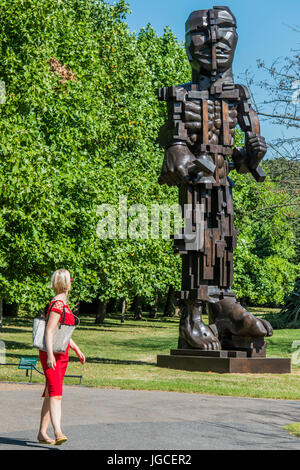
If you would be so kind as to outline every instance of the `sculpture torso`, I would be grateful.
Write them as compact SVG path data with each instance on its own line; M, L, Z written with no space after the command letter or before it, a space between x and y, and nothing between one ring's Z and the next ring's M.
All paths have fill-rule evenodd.
M185 142L189 149L196 157L205 154L210 157L216 166L216 171L214 175L216 182L223 185L227 185L226 178L229 172L226 157L228 155L232 155L232 150L234 143L235 129L238 122L238 107L240 100L240 86L232 83L224 83L220 85L204 89L198 84L189 83L175 87L163 88L160 91L160 99L168 101L168 113L169 117L168 130L168 140L175 142Z

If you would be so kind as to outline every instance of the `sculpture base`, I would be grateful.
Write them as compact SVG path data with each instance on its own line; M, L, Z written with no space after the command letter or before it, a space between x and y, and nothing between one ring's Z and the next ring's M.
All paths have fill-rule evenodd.
M165 368L193 371L223 373L236 373L240 374L244 373L261 374L273 373L274 374L286 374L291 373L291 360L283 358L247 357L247 352L243 351L227 351L223 350L219 351L187 350L179 350L171 350L171 355L161 355L157 356L157 367L167 367Z

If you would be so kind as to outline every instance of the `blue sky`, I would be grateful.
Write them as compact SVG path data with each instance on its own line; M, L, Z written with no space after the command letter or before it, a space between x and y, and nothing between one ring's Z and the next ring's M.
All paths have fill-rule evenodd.
M186 19L192 11L211 7L215 5L225 5L230 7L237 18L238 26L239 40L233 69L236 81L242 83L242 76L247 68L256 73L259 80L263 78L262 71L257 69L257 59L262 59L269 65L276 57L289 55L291 50L299 47L300 35L288 27L296 24L300 25L300 0L227 0L219 2L192 0L127 0L132 12L127 18L127 23L132 31L136 31L150 23L158 34L162 34L164 27L168 25L180 41L184 41L184 27ZM286 135L286 131L266 121L261 122L262 132L268 140ZM263 90L255 89L257 102L264 100Z

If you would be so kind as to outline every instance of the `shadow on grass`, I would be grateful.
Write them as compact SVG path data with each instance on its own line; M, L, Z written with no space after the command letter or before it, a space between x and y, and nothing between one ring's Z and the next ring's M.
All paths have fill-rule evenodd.
M32 344L25 343L23 342L18 342L6 340L5 342L6 350L7 351L13 351L14 349L18 350L23 349L27 350L31 350L33 349ZM9 356L8 352L5 356Z
M135 320L133 314L126 315L124 323L122 323L119 314L110 313L106 316L103 324L99 324L98 326L105 325L119 326L128 327L138 327L161 328L166 328L170 324L178 324L179 320L179 317L163 317L162 314L158 314L157 318L150 318L147 314L142 316L142 320ZM95 321L96 315L91 315L87 316L83 315L81 322L83 325L92 326L96 326Z
M119 315L113 314L109 314L105 319L104 324L95 324L95 316L88 316L80 315L80 325L97 329L102 326L132 328L139 328L143 327L152 328L167 328L169 324L178 324L179 318L165 317L160 316L154 319L145 316L142 320L134 320L133 314L126 318L124 323L121 322ZM15 333L17 328L20 333L25 333L28 331L18 329L21 327L32 328L34 317L24 317L20 318L16 317L4 317L3 326L3 333Z
M171 349L177 346L177 338L175 341L171 338L144 338L142 339L126 339L126 341L119 341L116 339L111 339L110 342L111 345L122 347L122 349L136 349L137 351L146 350L150 350L155 351L160 350Z
M97 357L88 357L87 359L87 363L94 364L107 364L128 365L151 365L156 366L156 363L150 362L141 361L129 360L114 359Z
M90 331L98 331L102 329L102 327L111 328L144 328L163 329L167 329L169 325L159 325L147 324L147 322L143 321L128 324L119 322L105 321L103 321L105 322L100 324L90 323L83 320L83 321L80 322L80 328L83 329L87 329Z
M90 330L94 330L98 331L102 327L109 327L116 328L114 327L121 328L148 328L163 329L168 328L170 322L160 321L153 325L153 320L127 320L131 323L121 323L121 321L113 321L108 318L107 320L104 320L104 323L100 323L90 322L86 320L80 320L80 326L86 327ZM173 322L174 324L178 324L178 322ZM163 326L162 323L166 323Z
M32 326L33 320L34 317L10 317L5 317L4 315L3 322L3 326L5 327L6 325L11 326L17 326L15 327L23 326L27 327Z
M31 332L32 324L29 331L29 329L26 329L26 330L16 326L14 327L4 327L1 332L1 333L6 334L16 334L14 335L21 334L27 334Z

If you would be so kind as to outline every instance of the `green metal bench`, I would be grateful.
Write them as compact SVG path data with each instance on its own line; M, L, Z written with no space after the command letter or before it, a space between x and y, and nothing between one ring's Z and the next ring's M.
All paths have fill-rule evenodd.
M36 367L36 366L38 359L37 357L21 357L20 360L18 367L18 369L25 369L26 371L26 375L28 378L28 373L30 369L30 384L32 381L32 374L33 370L37 370Z

